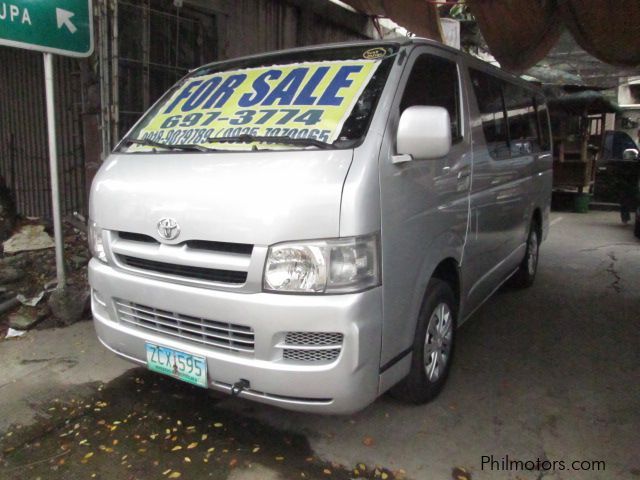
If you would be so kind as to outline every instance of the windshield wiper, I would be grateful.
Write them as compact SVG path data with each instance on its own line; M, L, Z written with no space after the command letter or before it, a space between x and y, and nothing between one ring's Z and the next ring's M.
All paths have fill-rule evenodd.
M336 149L337 147L332 144L311 138L294 138L287 136L258 136L246 134L243 135L220 138L210 137L207 142L216 143L266 143L292 145L313 146L323 149Z
M190 151L207 152L218 151L215 149L206 147L201 145L193 144L168 144L147 139L125 139L125 142L129 144L135 144L170 150L186 151Z

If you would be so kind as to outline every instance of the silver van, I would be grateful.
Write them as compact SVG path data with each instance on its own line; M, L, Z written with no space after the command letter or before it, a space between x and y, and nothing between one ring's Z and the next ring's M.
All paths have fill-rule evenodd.
M290 409L332 414L358 411L387 391L410 402L424 403L440 393L452 363L456 328L507 280L519 286L530 286L536 275L539 245L548 232L552 173L549 121L544 96L531 84L460 52L431 41L414 39L329 45L264 54L206 65L191 72L152 107L124 138L103 165L92 184L90 208L90 241L93 254L89 269L95 327L100 341L116 354L156 371L203 387Z

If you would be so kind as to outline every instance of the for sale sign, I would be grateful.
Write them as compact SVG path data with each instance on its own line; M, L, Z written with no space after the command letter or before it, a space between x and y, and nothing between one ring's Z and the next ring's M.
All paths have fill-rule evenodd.
M143 126L135 138L175 145L200 144L216 144L216 139L245 135L273 137L310 138L330 143L336 140L345 121L380 63L379 59L367 60L354 60L299 63L230 71L190 77L145 119ZM133 144L130 151L146 151L151 147ZM234 148L248 148L248 145L238 145Z

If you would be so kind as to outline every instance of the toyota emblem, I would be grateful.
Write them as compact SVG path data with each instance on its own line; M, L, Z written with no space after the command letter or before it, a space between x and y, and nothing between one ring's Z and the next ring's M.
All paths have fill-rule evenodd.
M179 236L180 232L180 228L177 222L172 218L163 218L158 222L157 226L158 232L161 237L166 240L174 240Z

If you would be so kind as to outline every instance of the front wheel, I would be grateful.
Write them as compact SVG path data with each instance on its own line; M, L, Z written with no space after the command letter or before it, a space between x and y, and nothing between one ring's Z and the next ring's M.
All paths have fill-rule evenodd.
M398 399L409 402L419 404L425 403L433 399L440 393L447 379L453 355L457 314L457 306L454 294L450 286L445 282L438 279L432 279L428 287L418 321L412 352L411 369L407 377L391 390L391 394Z
M530 287L534 282L537 272L539 256L539 252L540 236L538 226L536 222L532 222L528 237L525 255L518 269L511 279L510 283L517 288L523 288Z

